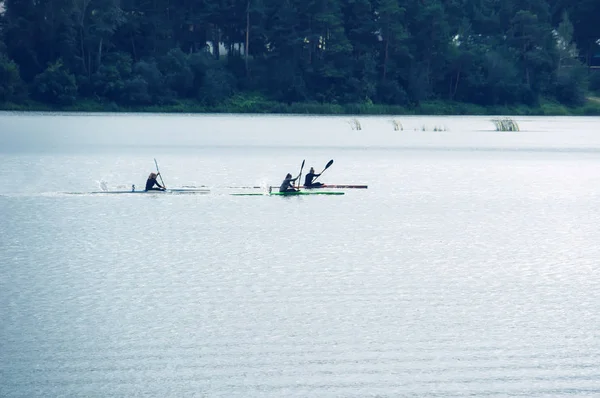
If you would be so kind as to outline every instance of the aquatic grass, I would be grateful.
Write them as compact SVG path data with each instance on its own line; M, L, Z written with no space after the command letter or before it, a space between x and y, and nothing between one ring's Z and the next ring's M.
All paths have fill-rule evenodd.
M505 132L512 131L510 132L516 131L520 131L518 124L511 118L507 117L505 118L501 118L491 119L495 126L496 130L497 131L501 131Z
M398 121L394 119L392 119L391 122L393 126L395 132L396 131L403 131L404 129L402 124Z
M422 124L421 131L425 132L426 131L440 132L447 131L449 130L443 125L433 125L435 126L431 129L427 128L429 127L425 125L423 125Z
M347 122L350 124L352 130L362 130L362 127L360 121L357 119L355 118Z

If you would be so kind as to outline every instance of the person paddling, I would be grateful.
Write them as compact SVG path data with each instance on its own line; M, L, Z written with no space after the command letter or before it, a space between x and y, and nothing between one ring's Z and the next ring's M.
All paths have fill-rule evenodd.
M321 187L323 184L319 182L313 182L316 178L320 176L322 174L315 174L314 169L315 168L311 167L309 173L305 176L305 180L304 187L306 188L310 188Z
M279 192L296 192L297 190L294 186L293 184L300 176L295 177L297 178L292 178L292 174L288 173L282 183L279 189Z
M166 187L165 186L161 186L156 179L158 175L158 174L151 172L147 180L145 189L146 191L153 190L158 190L162 191L166 189ZM155 185L159 187L155 189Z

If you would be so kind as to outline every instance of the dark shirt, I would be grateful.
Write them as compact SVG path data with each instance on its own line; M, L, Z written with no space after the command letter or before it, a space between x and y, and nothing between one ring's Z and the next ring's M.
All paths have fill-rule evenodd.
M298 178L298 177L294 178L285 178L280 187L279 192L295 191L293 184Z
M309 173L305 176L305 181L304 186L308 187L312 185L313 185L313 180L321 174Z
M145 191L146 190L152 190L155 185L162 189L164 188L157 182L156 178L149 178L146 183Z

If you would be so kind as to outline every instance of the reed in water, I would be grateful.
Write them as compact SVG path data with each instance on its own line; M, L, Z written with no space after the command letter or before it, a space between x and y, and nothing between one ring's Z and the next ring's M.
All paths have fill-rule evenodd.
M505 117L507 118L502 118L492 119L492 121L496 127L496 131L520 131L518 124L511 118Z

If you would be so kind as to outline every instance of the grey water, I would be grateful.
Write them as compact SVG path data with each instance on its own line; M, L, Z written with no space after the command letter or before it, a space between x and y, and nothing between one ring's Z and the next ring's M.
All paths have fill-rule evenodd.
M516 117L521 132L495 132L490 117L357 117L363 130L352 130L351 117L104 114L0 113L0 397L282 397L333 397L600 396L600 118ZM331 158L335 162L318 180L334 184L369 184L367 190L345 189L343 196L233 196L229 193L264 191L230 187L279 185L286 173L298 174L303 159L319 173ZM93 195L102 182L112 189L142 188L149 173L155 170L155 157L167 187L208 187L209 195ZM403 130L394 131L391 119L401 122Z

